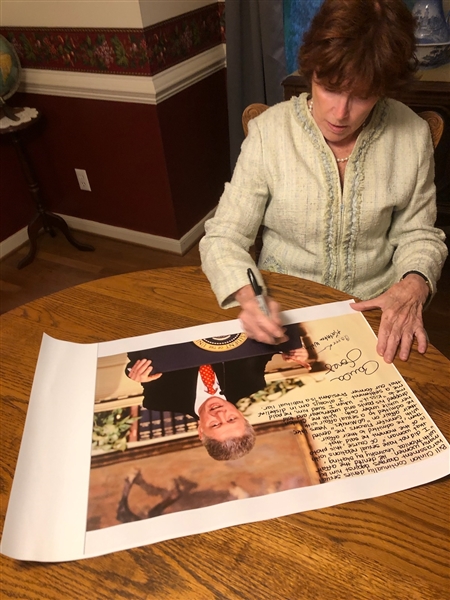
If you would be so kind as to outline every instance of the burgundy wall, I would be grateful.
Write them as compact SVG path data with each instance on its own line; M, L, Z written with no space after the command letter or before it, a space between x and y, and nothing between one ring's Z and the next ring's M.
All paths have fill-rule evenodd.
M226 94L226 71L222 70L217 73L158 105L157 109L164 148L167 169L177 225L179 238L201 220L217 203L223 191L224 184L230 177L227 99Z
M22 228L27 224L34 212L32 202L23 176L21 172L19 163L11 143L7 141L7 136L1 134L0 142L0 241L2 241Z
M19 93L10 100L10 105L35 107L42 111L44 119L25 134L27 152L32 160L47 207L56 212L142 232L178 239L198 222L217 202L229 173L225 70L221 70L156 106ZM15 155L7 135L2 135L0 145L1 185L0 208L2 216L0 223L0 241L5 239L26 225L33 215L34 210ZM75 175L74 168L86 169L93 192L80 191Z

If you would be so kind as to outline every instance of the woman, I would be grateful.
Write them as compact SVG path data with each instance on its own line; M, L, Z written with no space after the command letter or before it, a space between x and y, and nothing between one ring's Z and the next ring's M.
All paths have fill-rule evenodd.
M247 268L255 268L248 251L262 222L265 227L259 268L315 280L363 299L352 306L359 311L381 308L382 314L377 350L387 363L392 362L398 349L401 360L407 360L414 337L420 353L426 352L427 340L422 319L422 309L435 290L447 253L443 233L434 227L436 213L432 141L427 123L403 104L388 98L412 80L416 68L414 31L415 21L402 0L325 0L305 37L299 55L300 69L309 82L311 92L272 107L251 122L231 183L227 184L215 217L206 223L206 234L200 245L203 268L221 305L226 308L240 303L242 309L240 317L247 333L259 341L272 343L283 335L277 304L267 297L271 317L262 314L247 278Z

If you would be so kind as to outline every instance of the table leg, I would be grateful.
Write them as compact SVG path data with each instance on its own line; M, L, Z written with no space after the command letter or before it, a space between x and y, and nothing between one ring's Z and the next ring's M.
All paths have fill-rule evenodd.
M53 213L49 212L44 212L44 228L45 224L49 225L50 231L52 226L60 230L65 236L68 241L76 248L81 251L94 251L94 247L91 245L82 243L76 240L72 234L65 220L61 217Z
M61 217L53 213L41 210L35 216L29 225L27 229L30 245L30 249L27 255L18 263L17 268L20 269L28 265L34 260L37 250L37 241L38 235L41 229L48 233L54 238L56 234L53 228L59 229L65 236L70 243L80 251L94 251L94 247L88 244L81 243L74 238L65 220Z
M22 169L28 185L28 188L37 208L37 213L31 222L28 227L28 234L30 242L30 249L26 257L18 263L19 270L32 262L36 254L37 248L37 238L39 233L42 228L54 238L56 234L54 228L59 229L73 246L79 250L84 251L93 251L94 247L90 245L79 242L74 238L65 220L61 217L45 210L40 194L39 186L28 157L22 144L18 133L14 132L12 135L12 140L16 149Z
M39 232L43 226L42 217L41 213L37 213L33 220L29 223L27 230L30 243L30 248L28 254L18 263L17 268L20 269L26 266L31 263L34 259L36 254L37 248L37 239Z

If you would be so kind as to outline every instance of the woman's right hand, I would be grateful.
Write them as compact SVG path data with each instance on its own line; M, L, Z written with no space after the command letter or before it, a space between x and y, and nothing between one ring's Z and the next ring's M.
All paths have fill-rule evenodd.
M254 294L252 287L249 285L243 287L235 293L235 298L239 303L241 307L241 311L239 315L244 330L248 337L267 344L274 345L279 344L288 340L281 322L278 303L268 296L264 297L269 310L270 316L265 315L262 311Z
M153 370L152 361L148 359L138 359L132 368L128 369L128 377L131 379L140 383L147 383L155 380L161 377L162 373L151 374Z

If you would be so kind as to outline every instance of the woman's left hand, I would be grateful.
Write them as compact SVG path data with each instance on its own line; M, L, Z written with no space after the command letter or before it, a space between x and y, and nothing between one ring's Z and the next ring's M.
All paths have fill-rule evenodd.
M399 348L399 359L407 361L415 337L417 341L417 348L420 353L425 353L427 348L427 335L423 325L422 311L429 294L429 287L421 276L414 274L409 274L399 282L395 284L384 293L374 299L351 304L353 309L359 311L371 310L377 308L383 310L378 334L377 353L383 357L386 363L392 363Z

